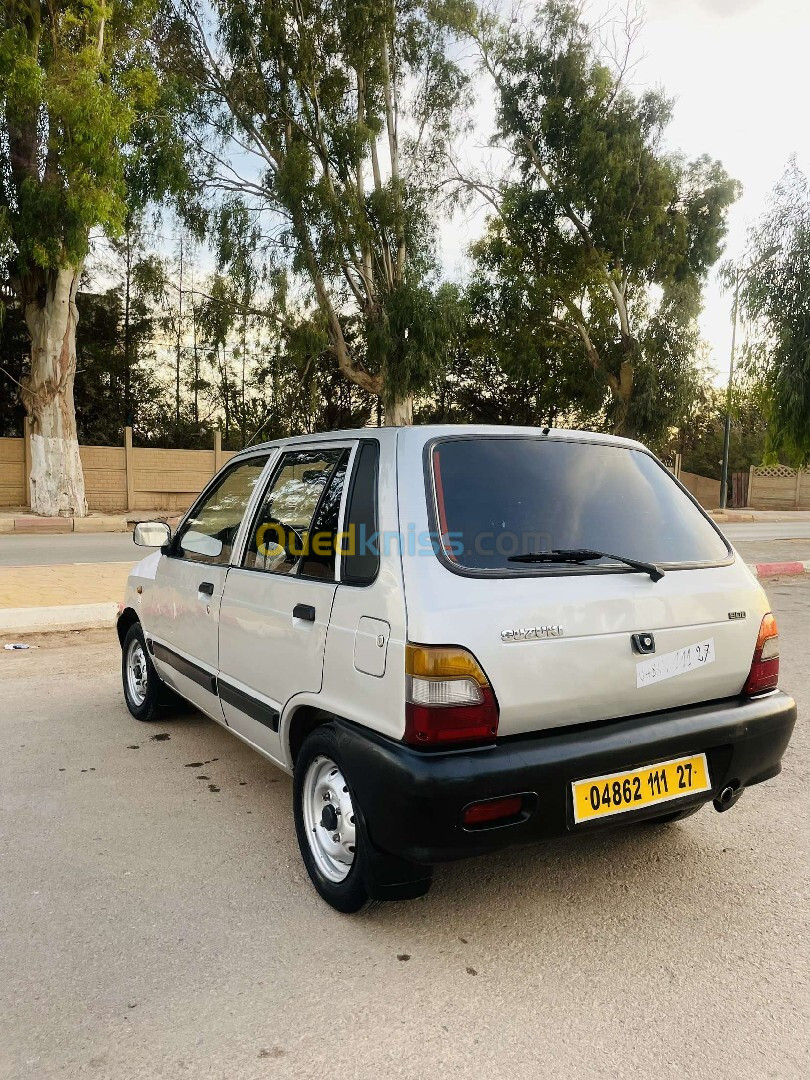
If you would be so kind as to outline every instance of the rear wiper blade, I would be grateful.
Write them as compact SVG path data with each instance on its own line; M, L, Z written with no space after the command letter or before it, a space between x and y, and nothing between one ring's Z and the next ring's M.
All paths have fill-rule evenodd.
M581 563L601 559L610 559L624 564L634 569L647 573L654 582L659 581L665 575L664 571L654 564L618 555L591 549L552 549L547 551L535 552L528 552L510 556L507 561L523 563Z

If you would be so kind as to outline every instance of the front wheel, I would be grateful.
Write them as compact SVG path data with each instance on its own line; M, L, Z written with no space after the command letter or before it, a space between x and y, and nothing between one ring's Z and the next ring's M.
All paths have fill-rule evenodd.
M158 717L162 686L147 649L141 624L136 622L130 628L125 637L122 649L122 681L126 705L132 716L141 721L150 721Z

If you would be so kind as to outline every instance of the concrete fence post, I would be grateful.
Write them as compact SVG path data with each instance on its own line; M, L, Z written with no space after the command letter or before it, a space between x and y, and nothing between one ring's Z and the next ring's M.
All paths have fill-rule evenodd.
M753 505L754 480L755 476L755 466L752 464L749 468L749 477L748 490L746 502L746 506L752 507Z
M222 435L220 429L216 429L214 432L214 445L215 473L218 473L223 464L222 443Z
M800 499L802 476L802 469L797 469L796 474L795 497L795 509L800 509Z
M135 477L132 427L126 425L125 430L125 458L126 480L127 510L131 511L135 509Z
M31 491L30 482L32 466L31 431L30 419L26 414L23 419L24 467L24 488L25 506L31 508Z

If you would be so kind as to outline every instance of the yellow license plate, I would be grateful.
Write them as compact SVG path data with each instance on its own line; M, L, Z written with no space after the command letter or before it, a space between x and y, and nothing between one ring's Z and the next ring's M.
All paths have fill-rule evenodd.
M572 783L574 818L577 823L627 812L711 790L706 755L698 754L627 771L586 779Z

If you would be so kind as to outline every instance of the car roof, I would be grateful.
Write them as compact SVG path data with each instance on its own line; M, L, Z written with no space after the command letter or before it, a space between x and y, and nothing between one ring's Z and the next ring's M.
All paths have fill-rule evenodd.
M505 425L461 424L437 424L403 427L385 426L356 428L302 435L260 443L238 451L237 456L280 448L288 448L315 443L373 438L385 442L396 441L398 437L403 437L410 443L422 444L443 438L465 436L490 437L494 436L541 437L618 445L635 448L644 448L642 444L630 439L586 430Z

